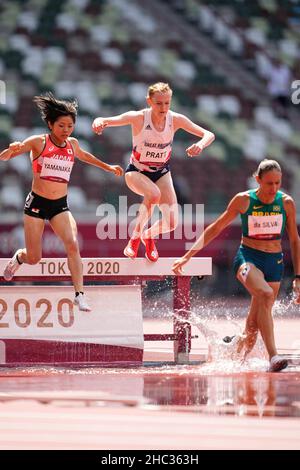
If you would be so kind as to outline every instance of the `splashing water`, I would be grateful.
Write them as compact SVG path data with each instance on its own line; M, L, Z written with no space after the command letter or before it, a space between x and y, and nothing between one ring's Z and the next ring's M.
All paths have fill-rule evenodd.
M273 307L272 312L274 317L278 318L289 317L297 317L299 313L299 305L295 305L295 298L293 294L288 295L285 299L276 300Z
M202 373L211 374L218 372L227 373L231 374L248 371L265 371L270 363L266 360L264 344L260 336L260 334L253 349L245 360L243 351L238 351L239 342L245 337L239 324L231 319L229 315L226 315L228 323L227 327L220 333L208 326L208 321L217 319L200 318L199 312L191 311L187 319L179 313L174 314L177 320L196 326L200 332L206 339L208 347L208 362L200 367ZM228 327L230 332L226 334Z

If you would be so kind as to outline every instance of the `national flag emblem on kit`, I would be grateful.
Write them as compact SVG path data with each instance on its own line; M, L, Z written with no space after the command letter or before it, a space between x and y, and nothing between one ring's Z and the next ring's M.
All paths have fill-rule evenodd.
M274 213L275 212L279 212L280 210L280 206L278 205L274 205L273 208Z
M41 210L37 208L33 208L32 207L31 212L35 213L39 213L40 211Z

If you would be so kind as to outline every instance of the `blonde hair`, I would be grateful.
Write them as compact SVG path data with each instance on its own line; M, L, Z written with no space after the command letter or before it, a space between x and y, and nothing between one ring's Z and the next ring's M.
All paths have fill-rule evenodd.
M279 164L277 161L268 159L265 159L261 161L256 171L253 176L257 176L260 178L266 173L270 171L275 170L279 172L282 172Z
M157 92L162 93L171 93L172 95L172 90L169 85L170 84L162 82L158 82L154 84L153 84L148 87L147 98L151 98L153 95L153 94Z

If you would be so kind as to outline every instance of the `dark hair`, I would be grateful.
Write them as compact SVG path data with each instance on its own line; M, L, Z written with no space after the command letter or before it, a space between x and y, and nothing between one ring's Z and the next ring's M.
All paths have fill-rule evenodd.
M265 159L261 161L256 171L253 175L254 177L257 176L260 178L266 173L270 171L275 170L279 172L282 172L281 168L278 162L274 160Z
M49 121L52 125L60 116L70 116L75 124L77 114L77 110L78 104L76 100L72 101L68 101L60 100L56 99L51 92L48 92L44 95L34 96L33 101L37 106L43 119L47 125Z

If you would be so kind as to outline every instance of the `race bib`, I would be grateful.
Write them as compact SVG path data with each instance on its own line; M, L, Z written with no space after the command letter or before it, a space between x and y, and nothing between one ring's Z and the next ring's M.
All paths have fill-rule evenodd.
M282 213L277 215L261 216L256 216L252 215L248 216L248 233L250 237L265 238L269 236L280 235L282 229L283 219Z
M139 161L141 162L162 163L166 162L168 159L171 149L170 145L168 145L164 148L157 148L143 147Z
M61 160L53 158L44 158L40 176L43 179L60 182L68 182L70 178L71 173L74 162L71 160Z

